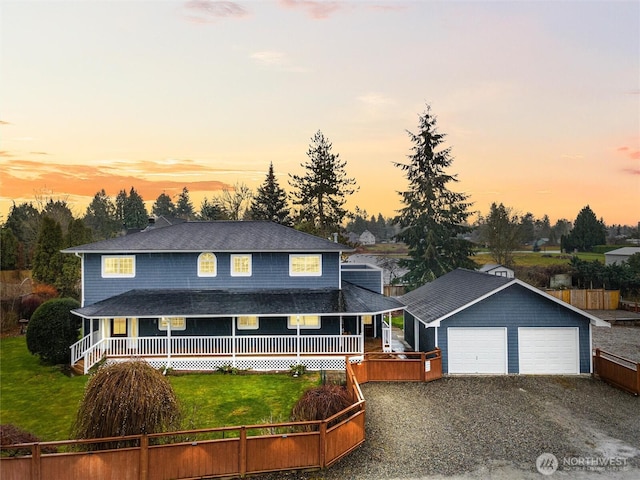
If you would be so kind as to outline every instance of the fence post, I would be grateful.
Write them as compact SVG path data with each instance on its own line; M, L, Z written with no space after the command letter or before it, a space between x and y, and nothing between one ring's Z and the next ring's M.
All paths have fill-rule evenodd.
M148 465L149 461L148 456L148 450L149 440L147 435L143 434L140 439L140 456L139 463L140 461L139 470L139 476L140 480L148 480L149 473L148 472Z
M640 395L640 362L637 362L636 365L636 387L635 389L636 395Z
M426 352L420 352L421 357L421 373L422 381L425 382L427 381L426 360Z
M593 369L592 376L594 376L599 373L598 372L600 354L600 350L601 349L597 348L595 350L595 354L593 358L594 362L593 363Z
M240 429L240 434L239 457L239 473L241 478L244 478L246 474L247 464L247 436L246 427L242 426Z
M319 451L319 458L320 468L325 468L326 464L326 438L327 424L324 420L320 425Z
M32 451L32 460L31 465L32 463L31 474L31 480L41 480L41 448L39 443L37 443L32 445L31 449Z

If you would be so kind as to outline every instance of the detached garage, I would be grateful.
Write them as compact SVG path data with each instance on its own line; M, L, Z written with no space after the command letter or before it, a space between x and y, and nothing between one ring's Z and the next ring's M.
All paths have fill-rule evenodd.
M417 351L429 351L439 347L442 352L444 374L558 374L569 375L591 372L591 330L592 326L611 327L608 323L551 296L517 279L500 277L460 268L399 298L406 304L404 339Z

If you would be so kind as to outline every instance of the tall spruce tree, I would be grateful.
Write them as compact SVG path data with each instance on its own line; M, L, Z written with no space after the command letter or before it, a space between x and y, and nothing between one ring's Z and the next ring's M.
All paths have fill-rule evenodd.
M170 196L163 191L157 198L152 207L152 214L157 217L164 216L173 216L175 212L175 206Z
M51 285L55 285L62 269L63 259L61 249L64 248L64 242L62 229L59 223L49 217L46 216L42 218L40 230L35 250L33 262L32 276L37 281Z
M266 220L289 226L292 224L285 190L280 187L274 174L273 163L270 163L269 169L264 183L258 187L256 196L254 196L250 211L252 219L257 220Z
M104 188L95 194L90 204L88 205L83 219L86 226L92 230L94 240L101 240L113 237L122 229L122 223L117 220L116 215L116 207L114 203L106 193Z
M452 182L457 182L457 176L445 173L445 169L449 167L453 160L450 149L443 147L445 135L437 132L436 117L431 114L431 107L427 105L426 110L419 118L419 130L417 134L407 131L413 145L408 163L395 163L403 172L409 184L407 190L400 193L403 205L395 219L402 229L396 238L408 246L410 258L402 261L400 265L409 268L403 279L410 288L415 288L459 267L474 268L478 265L469 258L473 253L471 243L461 237L471 230L466 224L470 211L471 204L468 200L468 195L451 191L447 186Z
M148 214L142 198L135 188L131 187L129 194L124 189L119 192L116 198L116 204L117 218L126 229L144 229L148 224Z
M326 237L342 229L341 224L347 213L344 207L347 197L357 190L355 179L347 177L345 169L346 161L340 160L339 155L332 153L332 145L319 130L313 137L307 153L309 160L302 165L305 170L305 175L290 175L290 184L293 188L293 203L300 206L299 219L301 224L306 225L311 232L321 236Z
M563 239L562 246L564 250L570 252L576 249L582 252L591 251L593 246L605 244L607 232L603 221L598 219L588 204L579 213L574 222L573 227L568 236Z
M192 220L195 216L194 212L194 208L189 196L189 192L187 187L185 186L182 191L179 195L176 203L175 210L175 215L179 218L186 220Z

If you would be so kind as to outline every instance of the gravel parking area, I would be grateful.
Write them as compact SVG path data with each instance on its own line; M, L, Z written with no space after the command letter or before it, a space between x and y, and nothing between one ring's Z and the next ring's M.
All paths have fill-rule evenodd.
M364 480L385 479L476 480L489 478L500 480L545 478L536 470L536 459L543 453L553 453L561 465L550 478L571 479L640 479L640 399L587 376L572 377L536 376L503 376L499 377L449 377L430 383L370 383L362 386L367 405L366 443L329 469L316 472L293 472L259 476L260 480L290 479L311 480ZM615 325L610 328L593 327L593 346L640 363L640 326ZM608 461L616 462L615 468L586 467L579 462Z
M595 327L592 329L593 335L593 346L636 362L640 362L640 326L613 325L611 328L601 327Z
M467 479L495 478L504 480L515 478L543 478L536 470L536 458L543 453L554 453L561 465L554 478L640 478L640 398L625 393L589 377L555 377L507 376L503 377L451 377L430 383L373 383L362 385L367 404L366 443L326 471L300 472L261 476L265 479L306 479L310 480L454 478ZM616 470L609 468L601 472L586 471L582 466L562 466L565 458L577 463L580 459L615 458L619 465Z

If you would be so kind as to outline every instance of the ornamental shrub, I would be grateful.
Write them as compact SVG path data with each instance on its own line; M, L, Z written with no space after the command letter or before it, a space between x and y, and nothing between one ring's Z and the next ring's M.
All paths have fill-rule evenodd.
M101 367L91 377L86 386L84 395L79 408L73 430L76 439L89 439L165 432L178 429L181 417L177 397L169 381L159 372L143 361L126 361ZM130 446L130 441L113 441L86 445L85 449L92 450L100 448L118 448Z
M81 306L77 300L69 298L56 298L45 302L37 308L31 317L26 335L27 347L32 354L39 356L43 362L52 365L70 363L70 346L78 340L80 322L79 318L72 314L71 310Z
M294 406L292 412L292 419L295 421L305 421L324 420L353 405L349 394L345 387L340 385L326 384L307 390Z

